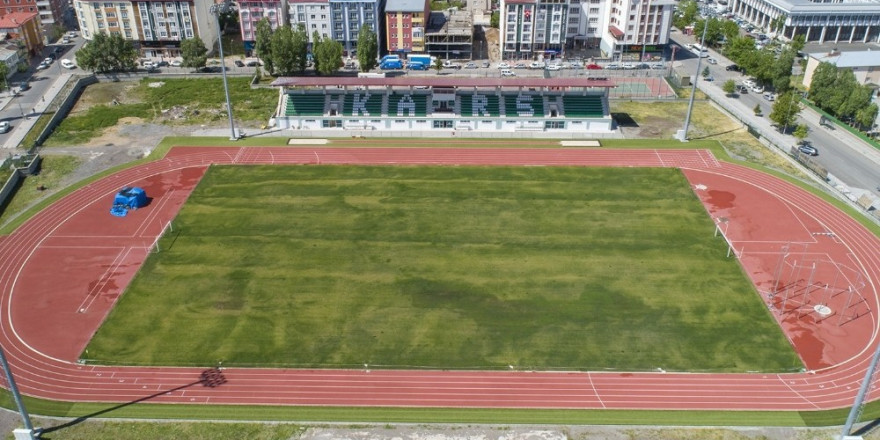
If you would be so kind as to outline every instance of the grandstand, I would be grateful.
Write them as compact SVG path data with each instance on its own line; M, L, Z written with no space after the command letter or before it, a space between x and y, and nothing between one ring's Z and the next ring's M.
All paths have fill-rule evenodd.
M282 129L323 130L371 130L416 131L435 130L490 131L532 131L595 134L607 133L613 130L613 124L608 108L608 90L616 85L610 81L585 78L423 78L290 77L278 79L271 84L279 89L279 106L270 124Z

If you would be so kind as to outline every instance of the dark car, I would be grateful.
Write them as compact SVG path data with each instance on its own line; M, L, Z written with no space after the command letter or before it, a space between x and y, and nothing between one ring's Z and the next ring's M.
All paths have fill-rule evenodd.
M220 73L222 69L218 66L205 66L198 70L203 73Z
M244 67L244 62L240 60L234 60L234 65L238 67Z
M738 65L734 64L733 64L725 67L725 70L728 71L735 71L739 72L740 71L740 67Z
M259 61L255 60L251 60L246 63L246 65L249 67L254 67L259 65Z
M816 156L819 154L817 148L814 147L808 144L802 144L798 146L798 149L801 153L806 154L812 156Z
M19 91L25 91L30 89L31 87L28 81L24 81L18 84Z
M748 87L747 87L743 85L737 85L736 87L736 91L740 94L748 94Z
M158 67L168 67L170 62L162 60L154 64Z

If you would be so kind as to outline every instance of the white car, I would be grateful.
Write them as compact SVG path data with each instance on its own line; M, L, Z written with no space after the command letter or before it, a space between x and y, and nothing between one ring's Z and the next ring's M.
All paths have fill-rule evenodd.
M755 93L759 93L759 94L764 92L764 87L759 85L756 85L752 87L752 91Z
M755 86L756 84L755 80L749 78L745 80L744 79L743 83L746 87L751 88Z
M714 58L709 58L707 61L708 63L713 65L717 64L717 60Z
M636 67L634 64L630 63L626 63L622 65L622 68L626 70L632 70L636 68Z
M62 59L61 62L62 67L69 69L73 69L77 66L71 60L67 59Z
M530 69L544 69L545 67L544 63L542 62L535 61L535 62L530 63L529 66Z
M6 133L10 131L11 130L11 126L9 122L7 121L0 121L0 133Z
M497 68L500 69L510 69L511 66L507 63L506 62L502 62L498 64Z
M557 71L562 70L562 66L558 64L552 64L550 65L549 65L545 68L549 71Z
M43 70L48 68L49 66L49 64L44 61L43 61L35 68L38 70Z
M508 69L502 69L501 72L501 76L504 77L515 77L516 75L512 70Z
M169 64L174 67L181 67L182 65L182 61L180 60L171 60Z

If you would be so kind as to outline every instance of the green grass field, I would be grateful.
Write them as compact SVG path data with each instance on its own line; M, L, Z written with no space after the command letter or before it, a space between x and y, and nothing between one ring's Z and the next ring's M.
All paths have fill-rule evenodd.
M161 240L162 253L152 255L89 346L86 357L97 362L180 365L240 365L350 367L364 364L395 367L585 369L723 371L781 371L802 366L734 259L727 257L723 239L713 237L713 224L677 169L403 167L211 167L175 221L174 232Z

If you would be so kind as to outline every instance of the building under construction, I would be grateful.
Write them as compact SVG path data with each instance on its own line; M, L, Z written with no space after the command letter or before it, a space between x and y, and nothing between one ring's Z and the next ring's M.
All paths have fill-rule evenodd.
M430 14L426 32L426 51L432 55L445 59L472 59L473 41L473 20L468 11L457 10L453 8L444 11L435 11Z

